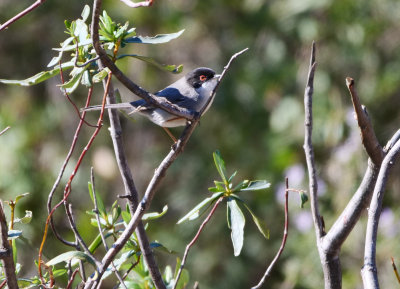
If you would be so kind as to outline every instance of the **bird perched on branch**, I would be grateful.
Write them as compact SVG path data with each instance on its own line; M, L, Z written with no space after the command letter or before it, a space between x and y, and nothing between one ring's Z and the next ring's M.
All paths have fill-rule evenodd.
M201 67L195 69L167 87L155 93L156 96L165 98L171 103L179 107L184 108L190 111L200 112L205 105L208 104L203 113L207 111L214 100L209 101L210 97L215 97L211 95L218 82L219 76L210 68ZM179 117L149 103L144 98L136 101L130 102L104 105L106 109L120 109L127 110L129 114L137 112L145 116L154 123L164 128L170 137L176 142L175 138L167 128L182 126L186 125L187 120L183 117ZM102 105L97 105L81 109L85 111L100 110Z

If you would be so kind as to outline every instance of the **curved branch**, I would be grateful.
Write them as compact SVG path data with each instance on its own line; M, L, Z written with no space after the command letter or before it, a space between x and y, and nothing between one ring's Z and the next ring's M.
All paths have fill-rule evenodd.
M363 281L365 289L379 289L376 261L376 244L379 221L384 193L390 170L393 166L395 162L400 155L400 140L398 140L382 161L382 165L378 175L377 180L368 213L368 219L365 243L364 261L364 265L361 271Z

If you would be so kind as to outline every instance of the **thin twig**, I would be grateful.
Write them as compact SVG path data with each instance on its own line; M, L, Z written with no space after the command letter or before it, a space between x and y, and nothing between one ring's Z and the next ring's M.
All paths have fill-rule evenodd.
M70 176L69 180L65 187L64 192L64 196L62 200L52 209L47 218L43 235L42 242L40 246L38 258L38 269L39 277L44 284L41 266L42 264L42 254L47 235L48 229L48 225L52 216L56 209L68 199L68 197L72 190L71 188L72 182L75 177L84 157L94 141L100 130L102 128L104 112L104 108L106 103L106 96L108 92L108 86L104 93L100 115L98 119L96 129L93 133L87 144L81 153L81 154L73 171ZM108 77L109 81L111 80L111 72Z
M394 261L394 259L395 258L391 257L391 262L394 272L394 273L399 284L400 284L400 276Z
M72 274L72 275L68 282L66 289L70 289L72 286L72 284L75 278L76 274L80 273L79 272L79 268L76 268Z
M377 234L383 199L385 189L388 179L389 173L395 162L400 157L400 141L399 139L388 153L383 160L377 179L368 213L368 219L365 243L364 260L364 265L361 271L363 281L365 289L378 289L379 287L378 277L376 263L376 248Z
M180 267L176 275L176 280L175 278L174 284L172 288L175 289L177 285L184 267L189 251L194 244L195 244L199 237L205 226L210 220L211 218L214 214L217 208L224 198L224 196L221 196L216 202L210 212L201 225L198 230L195 236L191 241L186 247L181 263Z
M382 148L377 138L373 129L372 125L365 108L361 103L355 88L355 83L353 79L347 76L346 80L346 84L349 90L351 97L357 120L359 127L361 131L361 137L363 145L367 152L373 163L379 166L384 158L384 153Z
M285 215L284 230L281 245L276 255L268 267L263 276L257 285L251 288L252 289L256 289L261 288L261 287L270 276L271 273L273 268L280 257L285 247L288 235L289 218L288 203L288 194L291 189L289 189L288 177L287 179L286 177L285 185L286 183L285 196L285 209L284 207ZM294 190L297 191L299 190Z
M85 243L76 226L76 224L73 215L72 208L72 204L66 204L67 203L65 200L66 213L68 219L70 224L70 226L74 234L76 239L79 243L80 247L83 248L84 252L88 255L95 261L97 267L98 266L100 265L100 263L91 252L88 247L86 243Z
M324 230L319 211L318 200L317 198L318 190L316 172L313 147L312 140L312 130L313 126L312 107L313 87L314 75L316 67L315 56L316 47L315 46L315 42L313 42L312 47L307 83L305 90L304 98L305 112L305 132L304 149L307 163L309 180L310 201L314 224L318 242L324 234Z
M8 126L0 132L0 136L4 134L9 128L10 130L10 126Z
M37 1L23 11L18 14L1 25L0 26L0 31L7 28L10 25L15 22L19 19L23 17L38 7L46 1L47 0L37 0Z
M119 0L121 1L127 5L128 6L132 8L144 7L148 7L152 5L153 4L153 0L150 0L139 2L136 3L129 0Z
M52 209L52 199L57 188L61 180L64 173L66 167L72 155L77 143L78 137L80 133L83 124L83 120L86 114L85 111L83 111L78 125L75 131L71 145L69 150L65 159L55 182L49 194L47 204L47 208L49 216ZM74 247L75 243L67 241L68 240L63 239L56 229L53 218L51 215L50 222L51 228L57 239L65 245ZM93 91L93 87L89 87L88 94L86 101L85 107L89 106Z
M8 253L1 257L3 265L3 269L6 279L7 284L9 289L14 289L18 288L17 277L16 277L14 260L13 259L13 255L12 248L8 241L8 232L7 223L4 212L3 208L3 204L0 199L0 248L4 248Z
M101 227L101 223L99 215L98 207L97 202L97 197L96 192L94 175L93 171L93 167L91 167L91 179L93 196L94 200L95 214L99 233L106 251L108 251L108 246L105 239L102 228ZM111 264L114 273L122 286L126 289L126 285L124 284L123 280L118 271L113 261Z
M97 199L97 195L95 189L95 182L93 168L92 166L90 172L91 179L92 189L94 201L94 211L98 228L99 233L104 246L106 251L108 251L108 246L101 227L101 223L100 219L99 214Z

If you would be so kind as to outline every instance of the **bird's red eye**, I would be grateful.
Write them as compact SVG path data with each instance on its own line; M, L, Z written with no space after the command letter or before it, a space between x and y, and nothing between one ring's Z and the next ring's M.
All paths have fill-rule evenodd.
M199 81L204 81L208 78L204 75L201 75L199 79L201 80Z

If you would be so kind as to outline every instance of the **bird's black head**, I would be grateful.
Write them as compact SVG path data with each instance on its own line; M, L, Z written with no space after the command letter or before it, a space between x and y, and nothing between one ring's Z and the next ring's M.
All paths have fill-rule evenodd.
M211 69L210 68L200 67L190 72L186 75L186 79L189 84L190 85L195 88L199 88L203 83L211 79L215 76L215 72Z

